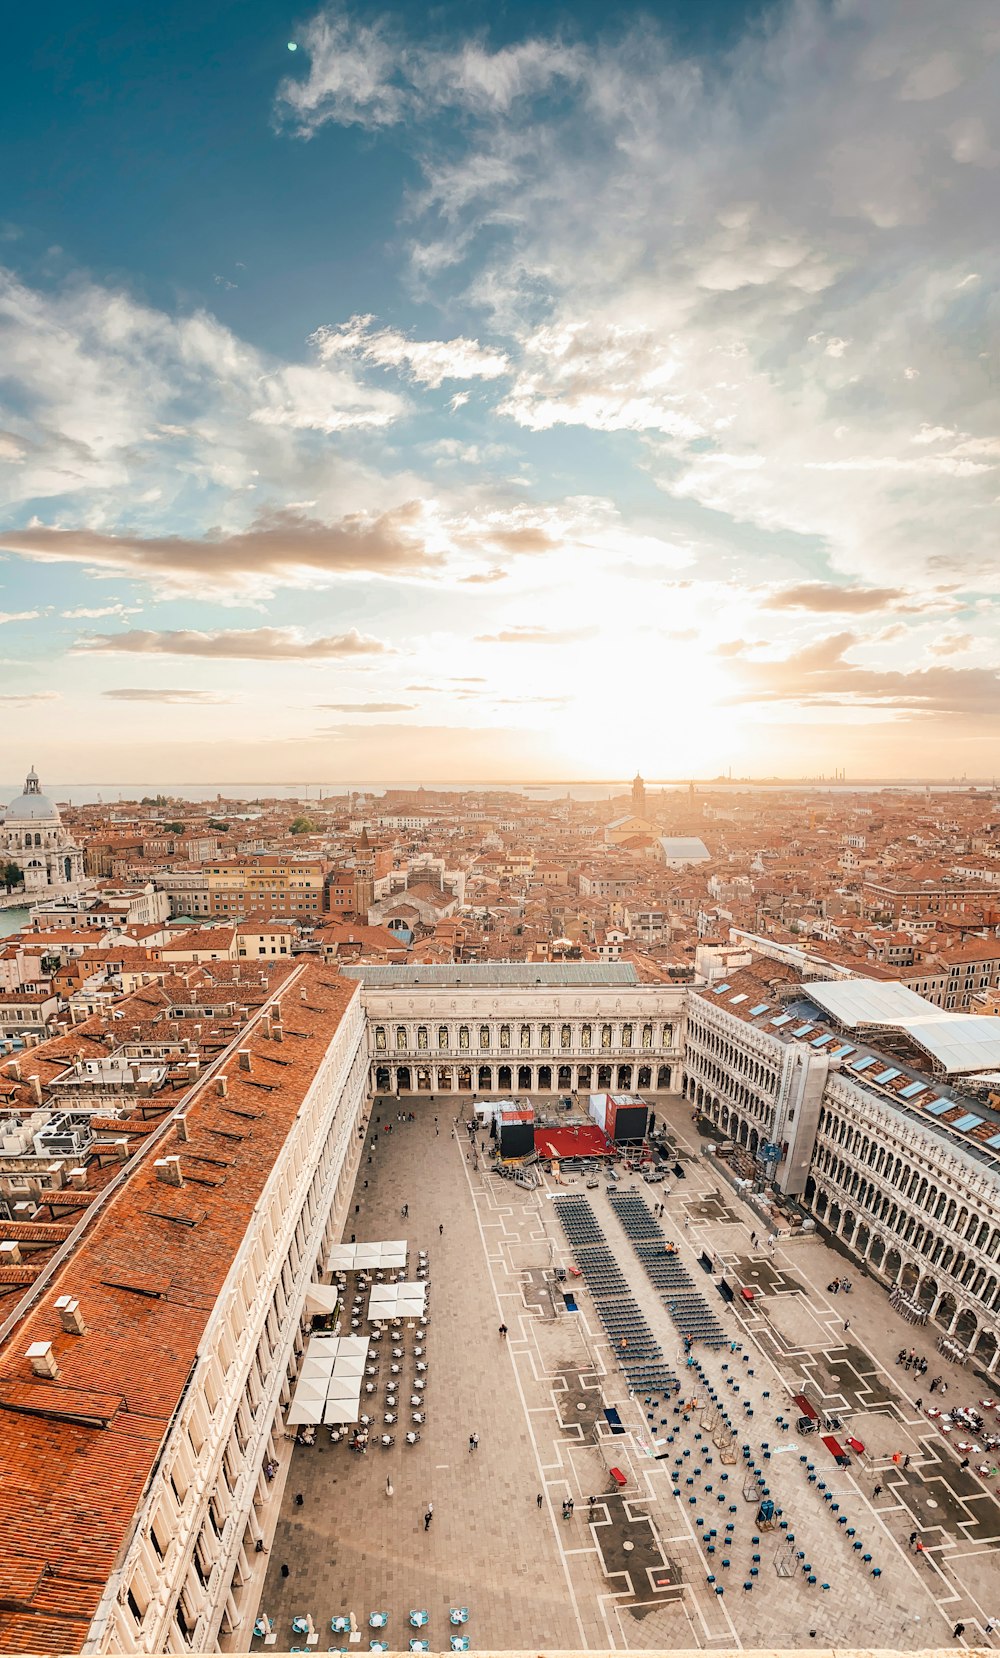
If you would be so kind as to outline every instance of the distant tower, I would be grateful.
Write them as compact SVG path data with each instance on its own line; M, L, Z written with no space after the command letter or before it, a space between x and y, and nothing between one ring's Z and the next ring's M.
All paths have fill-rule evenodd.
M640 818L646 816L646 802L645 785L641 775L637 773L633 781L631 793L633 815Z

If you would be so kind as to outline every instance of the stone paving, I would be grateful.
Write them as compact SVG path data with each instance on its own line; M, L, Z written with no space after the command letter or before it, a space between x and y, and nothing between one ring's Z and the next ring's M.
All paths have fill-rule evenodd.
M361 1166L352 1228L359 1239L401 1237L430 1252L431 1305L426 1340L426 1420L417 1446L402 1445L410 1410L401 1408L394 1447L357 1456L320 1433L315 1447L295 1446L260 1605L274 1621L277 1651L291 1645L291 1617L310 1612L324 1647L368 1648L370 1611L387 1611L389 1648L406 1648L410 1608L426 1609L431 1650L449 1649L449 1606L469 1607L468 1635L473 1650L794 1647L922 1648L946 1642L959 1618L971 1644L1000 1644L980 1633L986 1616L1000 1611L1000 1510L993 1496L913 1404L933 1372L947 1370L951 1404L971 1401L981 1390L975 1379L944 1364L927 1338L895 1318L884 1291L854 1272L854 1293L833 1298L824 1287L844 1264L815 1237L765 1251L749 1246L758 1222L713 1171L681 1099L666 1108L688 1178L637 1191L667 1206L661 1223L737 1350L693 1353L702 1370L688 1369L678 1335L605 1196L578 1176L528 1192L473 1161L454 1098L412 1101L416 1122L399 1122L393 1107L372 1113L372 1161ZM560 1188L587 1195L632 1294L682 1381L681 1399L629 1394L581 1279L556 1283L551 1269L571 1260L550 1199ZM799 1439L790 1395L802 1388L867 1449L841 1470L817 1434ZM757 1502L743 1497L747 1460L758 1468L795 1539L756 1526ZM732 1286L753 1285L759 1296L750 1307L725 1304L696 1261L702 1249L715 1256ZM738 1435L737 1461L723 1463L708 1387L714 1388ZM894 1367L903 1345L925 1351L935 1370L915 1379ZM360 1632L354 1643L329 1634L330 1616L354 1612ZM413 1378L415 1332L404 1332L403 1407ZM907 1549L914 1528L926 1547L920 1557ZM614 1433L604 1411L618 1410L623 1431ZM611 1467L627 1477L619 1491Z

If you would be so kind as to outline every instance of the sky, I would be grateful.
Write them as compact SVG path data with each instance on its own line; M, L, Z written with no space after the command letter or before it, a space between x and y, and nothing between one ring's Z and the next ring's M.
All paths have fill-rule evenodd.
M1000 14L992 0L826 0L750 7L733 0L667 0L647 6L451 3L291 8L264 0L74 3L9 14L0 66L0 697L6 777L28 769L68 782L399 781L717 776L992 777L1000 738L998 511L1000 476Z

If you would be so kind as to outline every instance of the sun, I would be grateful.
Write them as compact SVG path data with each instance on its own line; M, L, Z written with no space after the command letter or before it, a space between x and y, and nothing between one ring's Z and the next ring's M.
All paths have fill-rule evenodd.
M714 664L660 660L628 661L624 656L615 663L592 662L587 681L553 717L550 728L553 745L561 750L572 775L615 779L630 777L637 766L650 776L681 778L712 776L731 765L739 768L741 737L738 709L723 703L730 688Z

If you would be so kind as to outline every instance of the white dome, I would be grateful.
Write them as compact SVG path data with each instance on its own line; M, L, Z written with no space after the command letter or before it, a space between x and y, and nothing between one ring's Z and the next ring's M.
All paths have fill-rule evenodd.
M14 799L7 808L5 816L5 823L22 822L51 822L57 824L61 821L58 810L54 803L41 792L37 773L32 769L28 775L22 795Z

